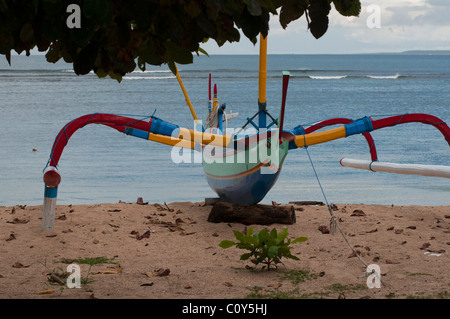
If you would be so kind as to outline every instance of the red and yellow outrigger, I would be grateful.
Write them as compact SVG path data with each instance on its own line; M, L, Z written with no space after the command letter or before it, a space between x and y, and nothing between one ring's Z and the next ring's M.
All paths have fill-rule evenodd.
M47 230L53 229L57 192L61 179L57 167L64 148L72 135L79 129L89 124L100 124L108 126L122 133L175 147L192 149L202 153L202 162L207 182L222 200L232 203L254 204L262 200L275 183L279 175L285 158L290 150L327 142L357 134L362 134L368 143L371 159L366 161L347 159L341 159L340 163L344 166L356 168L404 174L414 174L450 178L450 166L432 165L397 164L379 162L374 141L370 133L371 131L397 125L415 122L432 125L439 130L450 145L450 129L446 123L437 117L426 114L405 114L374 120L369 117L354 120L343 118L328 119L306 127L298 126L290 130L285 130L283 124L289 76L289 72L283 72L281 111L277 120L266 110L266 89L267 39L261 36L260 41L259 87L258 110L237 132L228 135L223 125L231 117L225 112L226 104L219 105L217 98L217 89L214 85L214 96L211 101L211 76L209 76L209 93L208 114L205 126L198 130L190 130L164 121L154 116L138 119L119 115L99 113L85 115L73 120L64 126L56 137L43 176L45 187L42 229ZM177 71L177 78L196 125L200 123L180 77ZM343 126L318 132L316 131L325 127L339 124ZM255 129L253 134L243 130L250 124ZM268 119L273 122L267 124ZM257 124L253 121L258 118Z

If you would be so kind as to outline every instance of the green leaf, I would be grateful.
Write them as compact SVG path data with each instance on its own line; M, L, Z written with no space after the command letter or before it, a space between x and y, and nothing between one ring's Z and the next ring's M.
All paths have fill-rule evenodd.
M299 258L293 255L287 255L284 257L289 258L295 260L301 260Z
M262 13L262 9L260 5L257 0L247 0L247 10L249 11L251 15L256 16L260 16Z
M199 46L198 52L199 52L209 57L209 54L206 52L208 51L206 51L200 47Z
M237 240L241 242L246 242L244 234L236 230L233 230L234 235Z
M9 50L5 55L6 58L9 65L11 66L11 53Z
M177 72L177 68L174 62L175 61L169 61L168 64L169 68L172 72L175 76L176 75L178 71Z
M308 240L308 238L306 237L297 237L299 238L295 238L291 243L304 242Z
M122 76L123 78L122 74L111 71L108 74L111 78L116 80L120 83L122 80Z
M77 75L84 75L89 73L93 69L98 53L98 43L92 42L85 47L80 51L73 64L74 66L74 70Z
M202 10L199 5L197 1L188 1L188 2L184 4L184 8L187 14L189 14L190 17L194 18L198 16L198 15L202 13Z
M83 3L81 10L83 15L96 21L100 24L105 23L110 20L113 14L114 6L113 1L103 0L88 0Z
M99 78L103 78L107 76L109 74L107 73L102 69L97 69L95 73L96 73L96 74Z
M34 32L33 27L31 23L26 23L22 28L20 32L20 40L23 42L29 42L33 40Z
M267 228L266 228L262 230L258 233L259 242L261 243L267 240L268 240L269 236L269 234Z
M254 245L258 245L258 238L254 236L251 236L247 235L244 237L244 241L249 244Z
M277 235L277 231L276 228L273 228L270 232L270 238L272 239L276 239L278 234Z
M146 71L146 61L140 56L139 56L137 61L138 61L137 63L140 70L142 71Z
M242 242L238 242L240 243L236 243L236 248L240 249L244 249L248 250L253 251L254 248L253 245L252 245L248 243Z
M242 254L240 258L240 260L247 260L254 254L252 253L245 253L247 254Z
M60 42L56 42L51 45L50 48L46 54L46 58L48 62L55 63L61 58L61 53L60 55L61 49L61 44Z
M281 241L285 239L287 237L288 233L288 229L286 228L284 229L278 233L278 239L282 240Z
M165 46L169 61L171 61L182 64L189 64L193 62L193 59L192 52L187 49L180 46L171 41L166 41L164 45Z
M228 240L223 240L219 245L220 247L225 249L228 248L229 248L235 245L236 243L232 241Z
M278 254L279 246L271 246L268 250L268 256L269 258L273 258Z
M280 13L279 19L281 26L285 29L290 22L298 19L304 14L306 7L306 0L287 0L283 5L281 8Z
M309 24L309 28L314 37L318 39L325 34L328 28L329 18L328 20L328 15L330 11L331 7L328 0L316 0L311 2L308 9L309 16L311 20Z
M336 9L341 15L346 16L359 16L359 15L361 11L361 4L359 0L333 0L333 3Z

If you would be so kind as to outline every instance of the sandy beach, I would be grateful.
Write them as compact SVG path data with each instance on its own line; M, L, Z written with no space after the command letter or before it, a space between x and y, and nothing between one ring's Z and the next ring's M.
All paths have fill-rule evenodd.
M55 227L53 232L41 230L42 206L28 206L0 207L0 298L5 299L200 299L258 298L357 299L363 298L380 299L429 298L436 299L450 298L450 269L449 265L450 233L450 206L437 206L433 207L348 204L336 204L334 212L349 243L360 253L361 259L357 258L339 231L332 235L326 231L330 224L330 214L325 205L295 205L296 223L292 225L273 224L268 226L254 225L256 232L264 228L289 229L289 239L302 236L309 238L306 242L293 244L292 253L301 260L286 259L274 270L268 271L247 261L239 260L243 251L234 247L223 249L217 245L223 240L234 240L233 230L243 230L246 226L238 223L211 223L206 220L212 207L201 202L147 203L142 204L121 202L114 204L82 205L57 205ZM63 273L69 264L79 264L82 281L81 288L69 288ZM374 264L380 267L382 283L380 288L368 288L365 264ZM83 263L88 257L98 262L90 265Z

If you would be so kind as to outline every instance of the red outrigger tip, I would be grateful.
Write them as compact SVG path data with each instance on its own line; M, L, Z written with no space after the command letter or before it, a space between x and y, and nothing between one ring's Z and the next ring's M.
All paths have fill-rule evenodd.
M50 188L55 188L59 185L61 181L61 177L59 173L56 168L52 166L48 166L44 171L43 178L43 180L46 186Z

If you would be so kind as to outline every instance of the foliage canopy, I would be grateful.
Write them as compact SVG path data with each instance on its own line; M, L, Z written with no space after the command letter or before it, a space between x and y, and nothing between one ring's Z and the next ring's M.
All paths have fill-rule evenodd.
M109 76L120 81L124 74L134 71L137 65L141 70L145 70L146 64L153 65L168 64L174 72L175 63L186 64L193 62L193 53L205 53L199 45L212 38L220 46L227 42L240 42L240 29L245 36L255 44L260 33L267 36L269 28L269 20L271 16L278 16L280 25L284 28L291 22L305 15L307 20L309 30L315 38L320 38L327 30L329 21L328 17L332 3L337 11L344 16L358 16L362 7L359 0L133 0L0 0L0 52L11 64L11 50L29 55L31 50L36 47L40 52L47 52L46 61L54 63L61 59L68 63L72 63L75 73L79 75L86 74L93 70L99 77ZM71 13L67 7L72 4L76 4L80 7L81 28L69 28L67 22Z

